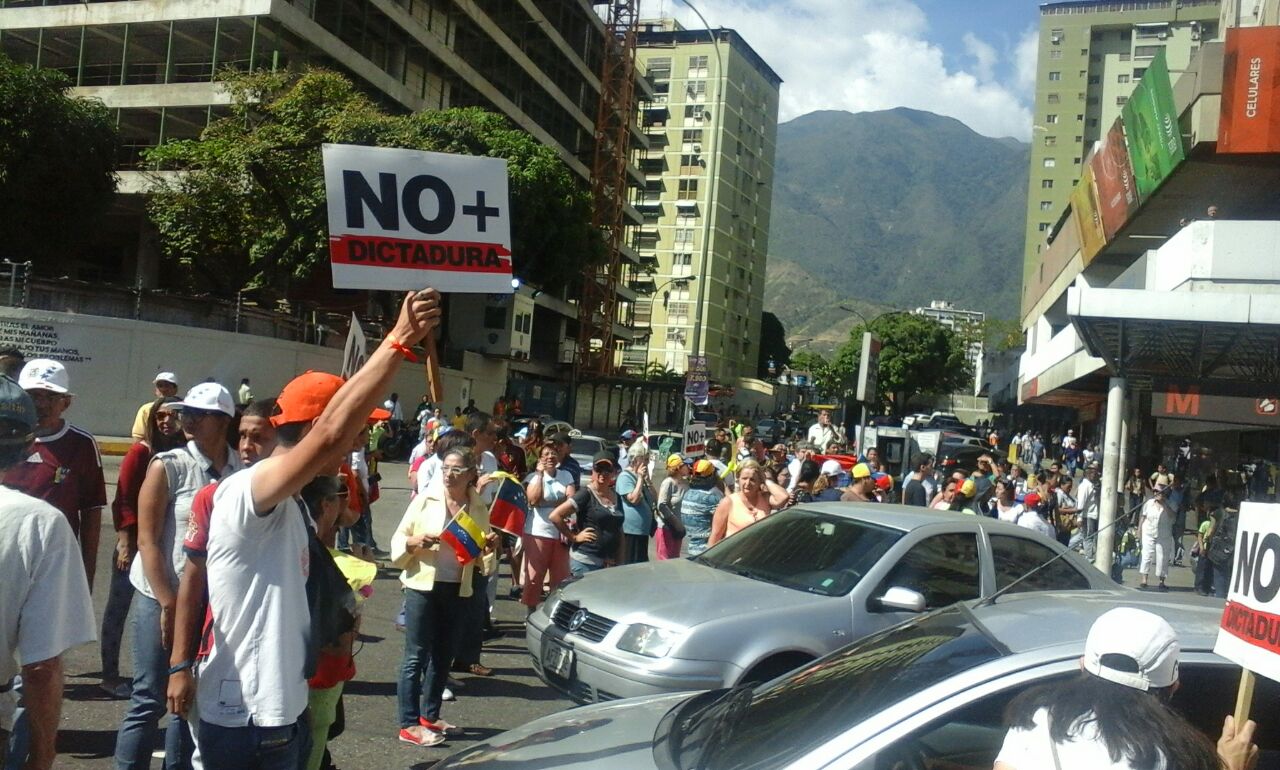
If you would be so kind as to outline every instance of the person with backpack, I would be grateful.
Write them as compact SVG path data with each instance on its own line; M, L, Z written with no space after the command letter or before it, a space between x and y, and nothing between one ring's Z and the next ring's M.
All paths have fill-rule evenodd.
M1211 525L1205 537L1208 551L1207 555L1211 577L1212 595L1218 598L1226 598L1230 581L1236 541L1236 532L1239 514L1240 490L1228 487L1222 494L1222 506L1211 514Z

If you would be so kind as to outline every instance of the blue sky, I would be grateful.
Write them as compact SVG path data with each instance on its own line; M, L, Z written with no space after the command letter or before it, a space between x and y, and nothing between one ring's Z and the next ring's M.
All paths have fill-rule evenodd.
M1030 105L1033 94L1038 3L1031 0L694 0L712 26L734 27L784 79L780 119L784 121L818 109L875 110L904 106L955 117L983 135L1027 139L1030 133ZM680 0L650 0L641 8L645 16L673 15L688 27L702 26Z

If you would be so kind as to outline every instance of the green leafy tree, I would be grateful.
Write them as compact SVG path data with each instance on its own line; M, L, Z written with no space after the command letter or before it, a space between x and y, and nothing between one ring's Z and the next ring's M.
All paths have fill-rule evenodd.
M119 141L111 115L101 101L69 97L70 82L59 72L16 64L0 53L0 244L0 255L14 260L31 260L43 272L56 272L80 254L98 233L101 220L111 202L116 182L114 168Z
M789 368L793 371L809 372L812 378L815 391L822 395L838 395L842 393L842 387L834 370L831 363L818 352L807 350L801 350L790 353Z
M967 338L933 319L905 312L891 312L852 329L849 340L839 350L831 368L837 396L848 398L855 394L861 355L863 333L868 330L880 337L882 344L879 360L877 386L881 402L896 414L903 414L910 397L919 394L940 394L954 392L970 384L974 375L966 354Z
M155 171L181 170L177 175L155 175L158 187L148 208L179 283L228 296L245 287L285 287L291 279L304 279L328 260L327 223L321 144L338 143L416 149L507 158L515 272L525 280L545 286L573 282L585 265L603 257L603 243L590 221L590 199L586 190L553 151L499 115L475 107L395 115L384 112L341 74L314 68L303 73L230 74L224 84L232 98L232 115L209 126L199 140L172 142L151 150L146 157Z

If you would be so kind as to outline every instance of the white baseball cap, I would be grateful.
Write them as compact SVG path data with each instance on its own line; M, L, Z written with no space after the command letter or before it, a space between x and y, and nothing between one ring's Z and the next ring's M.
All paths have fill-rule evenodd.
M200 383L189 390L182 402L184 408L198 409L212 412L216 410L234 418L235 410L231 394L225 387L216 383Z
M1180 646L1173 628L1162 618L1150 612L1128 607L1120 607L1108 611L1095 620L1087 637L1083 662L1084 669L1095 676L1122 685L1144 691L1172 686L1178 679L1178 662ZM1131 659L1136 663L1137 671L1126 671L1111 665L1104 665L1102 658L1107 655L1120 655Z
M152 382L165 382L170 383L176 386L180 383L177 376L175 373L168 371L162 371L157 374Z
M843 472L843 470L839 462L832 459L828 459L823 462L820 468L820 475L838 475Z
M69 387L69 377L65 367L62 363L49 359L33 359L24 365L19 375L18 384L24 390L44 390L60 394L70 394Z

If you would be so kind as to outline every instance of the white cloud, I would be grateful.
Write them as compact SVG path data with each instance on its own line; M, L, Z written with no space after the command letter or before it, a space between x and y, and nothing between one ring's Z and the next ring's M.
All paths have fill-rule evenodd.
M1014 84L1019 93L1029 101L1034 95L1035 80L1038 55L1038 34L1035 27L1029 27L1021 36L1013 53L1015 76Z
M1027 63L1027 35L1003 58L1011 61L1012 78L1006 82L996 76L1003 57L993 45L970 33L963 37L965 66L947 69L943 49L927 40L928 17L910 0L695 0L712 26L735 28L783 79L779 119L784 121L815 110L873 111L903 106L955 117L985 136L1030 138L1031 115L1027 106L1034 82L1035 52L1034 30L1030 33L1029 76L1024 73ZM690 28L702 28L698 18L679 0L664 0L661 10Z

